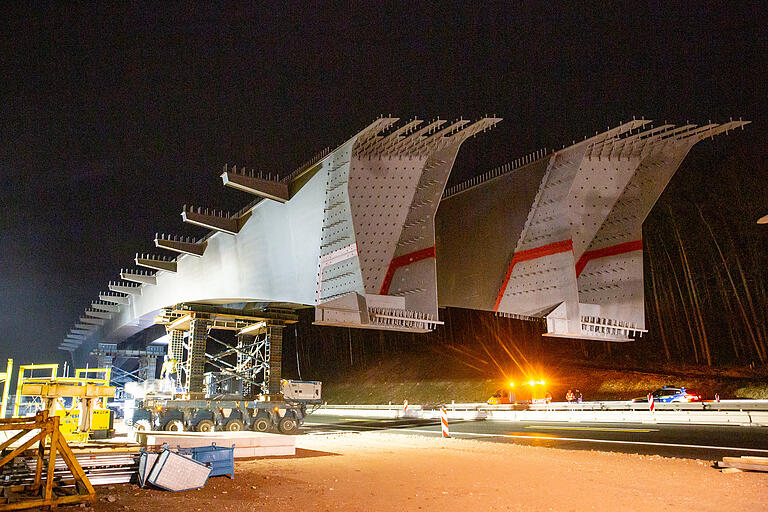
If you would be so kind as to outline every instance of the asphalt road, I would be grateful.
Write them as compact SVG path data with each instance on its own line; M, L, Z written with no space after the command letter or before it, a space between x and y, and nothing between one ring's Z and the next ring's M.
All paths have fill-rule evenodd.
M450 425L451 437L473 439L491 442L511 443L567 449L609 451L708 460L718 460L725 456L768 456L768 428L762 427L648 424L642 423L632 424L529 422L519 422L478 420L474 421L452 421ZM439 436L441 432L439 421L418 419L372 419L337 416L313 416L308 417L301 430L304 434L319 435L334 433L350 433L366 431L381 431L414 435Z

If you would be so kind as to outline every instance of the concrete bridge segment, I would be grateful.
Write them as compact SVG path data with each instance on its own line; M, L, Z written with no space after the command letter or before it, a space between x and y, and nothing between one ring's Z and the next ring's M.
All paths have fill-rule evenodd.
M280 181L226 167L221 175L223 184L253 193L258 199L234 215L184 205L182 220L214 230L201 240L162 234L156 235L155 246L176 253L175 258L137 253L135 265L152 270L122 270L120 282L109 282L109 292L102 292L84 317L105 320L98 330L85 335L73 334L59 348L73 352L73 358L83 361L98 342L116 343L152 325L156 316L166 307L183 303L233 304L240 303L279 303L296 307L316 306L318 324L423 332L438 324L437 305L434 216L460 145L466 138L493 127L500 119L487 117L473 123L461 119L451 124L441 119L427 124L415 119L395 129L398 118L380 118L336 149L322 154L318 160Z

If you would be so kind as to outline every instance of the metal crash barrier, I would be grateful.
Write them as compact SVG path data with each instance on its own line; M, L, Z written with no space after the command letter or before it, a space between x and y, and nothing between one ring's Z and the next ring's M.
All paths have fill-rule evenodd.
M648 403L614 402L555 403L523 406L519 404L501 405L488 405L484 403L445 403L448 418L455 420L536 421L568 422L639 423L700 424L719 425L768 426L768 400L724 400L719 402L710 401L689 403L657 403L654 412L648 411ZM440 418L439 406L409 405L406 411L402 405L335 405L327 404L312 413L318 416L322 415L391 419L400 418L433 419Z

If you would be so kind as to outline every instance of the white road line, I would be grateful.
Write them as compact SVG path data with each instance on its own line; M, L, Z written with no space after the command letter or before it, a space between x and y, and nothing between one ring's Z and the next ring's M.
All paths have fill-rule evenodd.
M391 430L396 431L400 430L407 429L407 427L403 427L399 428L393 427L366 426L361 426L357 425L349 428L351 430L339 430L339 432L352 432L350 433L358 432L361 430ZM311 426L338 427L339 425L328 424L324 423L312 423L304 422L303 425Z
M615 444L621 444L672 447L689 448L753 452L758 453L768 453L768 449L762 449L731 447L688 444L650 442L617 440L590 439L582 438L534 436L507 434L473 433L456 432L452 430L451 435L458 435L484 437L497 437L521 439L536 440L569 441ZM440 431L408 429L400 431L405 431L436 434L440 434Z
M529 425L524 427L527 429L536 429L559 430L586 431L613 432L647 433L652 432L658 432L658 429L646 429L624 428L600 427L586 427L566 426L544 425Z

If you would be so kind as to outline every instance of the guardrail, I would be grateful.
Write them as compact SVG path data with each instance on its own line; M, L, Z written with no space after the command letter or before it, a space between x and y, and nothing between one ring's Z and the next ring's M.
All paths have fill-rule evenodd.
M696 402L679 402L667 403L655 402L654 405L657 410L712 411L768 411L768 400L729 400L713 401L707 400ZM527 410L647 410L649 406L647 402L619 401L596 401L579 403L555 402L548 404L530 404Z
M623 402L595 402L535 404L523 410L520 404L494 406L481 403L445 404L450 420L536 421L565 422L695 424L757 426L768 426L768 400L728 400L719 402L673 403L656 403L654 411L650 411L647 403ZM407 419L438 419L441 405L408 405L407 409L402 405L383 405L324 405L312 414L320 416L344 416L360 418Z
M453 402L441 404L408 404L408 410L422 410L437 409L444 407L449 410L542 410L555 411L559 410L574 411L597 410L646 410L650 407L647 402L620 401L594 401L590 402L552 402L548 404L524 404L490 405L486 403L457 403ZM709 400L696 402L654 403L654 407L658 410L683 410L730 411L768 411L768 400L722 400L718 402ZM325 404L321 407L343 410L404 410L404 404L379 404L375 405L341 404Z

